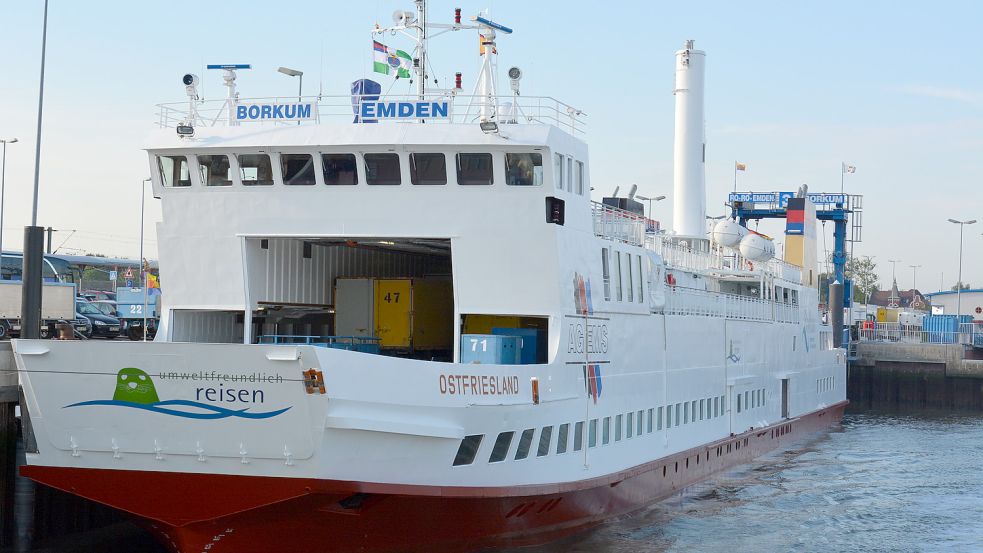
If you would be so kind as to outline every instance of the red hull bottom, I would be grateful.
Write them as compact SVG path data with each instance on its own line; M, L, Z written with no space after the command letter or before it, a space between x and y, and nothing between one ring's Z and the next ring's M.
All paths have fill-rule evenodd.
M516 546L543 543L587 528L611 517L630 512L670 495L721 470L744 463L779 446L833 426L841 420L847 401L780 424L735 436L636 467L610 478L582 483L584 487L559 490L546 486L532 494L501 496L502 488L470 488L465 495L457 488L370 485L356 482L206 475L197 474L24 466L21 473L38 482L118 508L137 516L175 553L266 553L275 552L308 553L398 551L469 551L486 547Z

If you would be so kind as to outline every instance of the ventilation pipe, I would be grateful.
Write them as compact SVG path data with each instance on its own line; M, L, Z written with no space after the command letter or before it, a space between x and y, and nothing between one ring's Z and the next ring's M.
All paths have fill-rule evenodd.
M705 238L706 193L705 188L704 82L705 52L694 49L694 40L688 40L683 49L676 52L674 97L675 102L674 153L673 157L674 183L673 209L674 231L679 236Z

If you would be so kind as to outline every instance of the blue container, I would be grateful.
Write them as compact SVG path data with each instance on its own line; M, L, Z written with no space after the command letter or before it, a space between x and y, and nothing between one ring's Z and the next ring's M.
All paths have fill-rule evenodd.
M513 328L491 328L492 335L507 336L517 336L521 338L520 345L519 364L534 364L537 362L538 342L541 331L535 329Z
M461 363L467 363L494 364L511 365L520 363L521 342L522 338L518 336L503 336L487 334L464 334L461 338Z
M955 315L928 315L923 318L923 329L926 333L926 341L931 343L950 344L955 343L959 330L959 324L967 324L972 322L972 317L965 315L958 317Z

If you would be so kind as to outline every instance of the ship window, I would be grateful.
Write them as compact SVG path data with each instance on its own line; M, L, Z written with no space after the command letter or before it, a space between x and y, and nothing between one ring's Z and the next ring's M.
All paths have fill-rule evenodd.
M590 420L589 429L588 443L589 447L596 447L597 443L597 424L599 420L595 419Z
M413 153L409 154L411 183L415 185L445 185L447 182L446 167L446 156L442 153Z
M741 395L739 392L737 395L737 413L741 413L742 409L742 404Z
M187 187L191 186L190 170L186 156L158 156L158 165L163 185L167 187Z
M688 424L689 422L689 415L690 411L689 406L689 402L685 402L683 405L683 424Z
M237 156L240 169L240 176L243 185L274 185L273 172L270 156L265 154L241 154Z
M515 456L515 460L519 460L527 458L528 456L535 429L527 429L522 432L517 448Z
M321 154L323 170L323 177L326 185L355 185L358 183L356 157L354 154Z
M633 412L627 413L625 435L626 439L633 437L634 433L633 431L634 427L634 416Z
M640 436L643 432L643 410L639 410L636 417L637 425L636 434Z
M576 161L576 179L575 177L576 184L576 191L578 195L584 195L584 163L580 161Z
M653 433L654 412L654 408L649 408L647 412L646 433Z
M564 157L562 154L556 153L554 156L554 171L555 189L562 191L563 189L564 176L563 173L564 165L563 161Z
M364 154L364 158L366 173L366 182L370 185L397 185L401 184L399 154L391 153L371 153L369 154Z
M749 393L750 392L746 391L744 393L744 399L745 409L749 408Z
M642 264L642 260L640 255L636 256L637 260L637 274L638 286L637 301L642 304L643 298L643 281Z
M228 155L198 155L197 157L201 174L201 180L207 186L228 186L232 185L232 176Z
M610 436L611 416L603 418L602 437L602 445L607 445L610 441Z
M663 426L663 407L659 405L657 412L657 420L656 429L658 430L662 430Z
M506 181L508 185L515 186L541 186L543 183L543 178L542 155L538 153L506 153L505 157L506 161Z
M552 426L542 427L537 453L537 456L540 457L548 455L550 447L553 427Z
M313 156L309 154L280 154L281 171L284 184L289 185L313 185L316 183Z
M609 302L611 298L611 281L609 257L609 248L602 248L602 277L604 289L604 299Z
M705 408L705 399L700 399L699 410L699 420L704 420Z
M680 423L682 412L682 405L681 403L677 403L676 405L675 403L675 415L676 425L678 426Z
M566 157L566 190L571 193L573 188L572 184L573 176L573 159L570 157Z
M614 275L616 298L619 301L623 301L623 296L621 274L621 252L615 250L615 261L614 265L615 271Z
M453 466L469 465L473 462L482 441L484 435L469 435L464 438L461 443L458 451L453 462Z
M573 451L580 451L583 445L583 441L584 421L578 421L575 425L574 444Z
M456 153L457 175L457 181L459 185L491 185L493 181L492 158L492 154L488 153Z
M631 254L626 254L625 256L627 268L627 302L633 302L634 300L633 292L634 286L634 282L633 269L631 257Z
M667 429L672 427L672 418L673 420L672 414L673 410L672 409L672 405L668 405L667 407L666 405L666 427Z
M566 452L568 443L569 423L565 423L560 425L558 431L558 437L556 449L556 454L561 454Z
M493 449L489 458L489 462L499 462L504 461L508 453L514 433L513 431L507 431L499 434L494 445Z

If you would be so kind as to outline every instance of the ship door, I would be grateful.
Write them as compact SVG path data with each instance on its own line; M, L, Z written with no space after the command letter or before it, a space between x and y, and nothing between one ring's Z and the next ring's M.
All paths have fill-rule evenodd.
M411 331L411 309L412 303L410 279L380 279L375 281L375 324L381 347L386 348L407 349L411 347L410 339Z
M786 378L781 379L782 407L782 417L786 419L789 418L789 380L790 379Z

